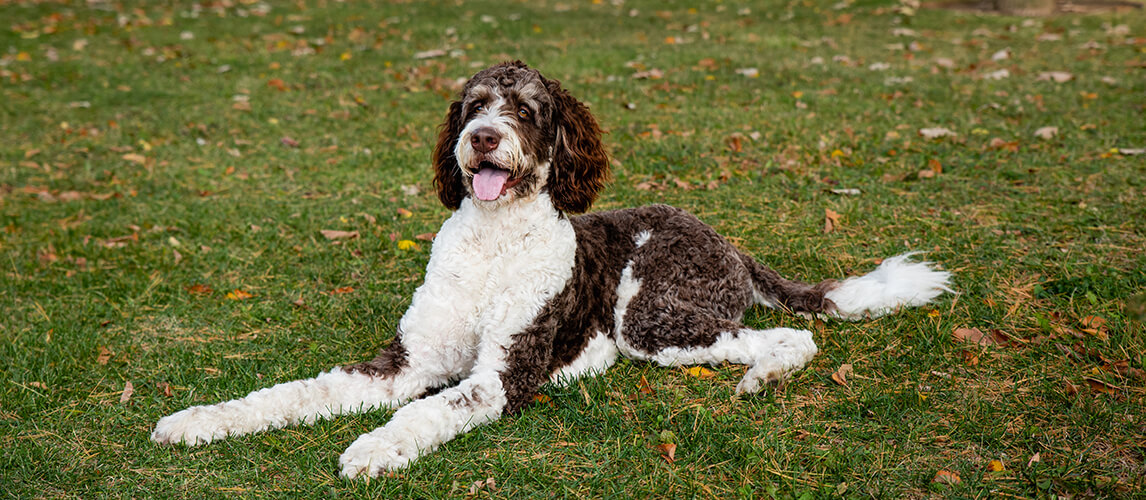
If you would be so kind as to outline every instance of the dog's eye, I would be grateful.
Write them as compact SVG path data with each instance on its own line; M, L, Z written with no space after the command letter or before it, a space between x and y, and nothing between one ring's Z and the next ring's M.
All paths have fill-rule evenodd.
M476 112L480 112L484 110L485 108L483 103L475 103L473 107L473 111Z
M531 111L525 106L521 106L517 112L518 116L522 119L529 119L531 115Z

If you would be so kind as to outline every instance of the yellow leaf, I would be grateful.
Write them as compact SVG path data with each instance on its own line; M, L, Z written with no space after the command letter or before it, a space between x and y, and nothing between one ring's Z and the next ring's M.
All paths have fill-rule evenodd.
M687 370L688 375L698 378L706 379L715 377L715 372L706 368L699 366L695 366L688 369Z
M344 60L342 61L348 60L352 58L352 54L349 52L343 52L340 56L340 60Z
M254 297L254 295L244 291L240 289L236 289L226 294L226 298L232 300L243 300Z
M791 93L792 97L796 99L799 99L805 94L801 91L795 91Z
M418 244L411 240L401 240L397 242L399 250L409 250L418 248Z
M1001 472L1005 470L1004 466L1002 462L998 460L991 460L988 465L988 470L995 472Z

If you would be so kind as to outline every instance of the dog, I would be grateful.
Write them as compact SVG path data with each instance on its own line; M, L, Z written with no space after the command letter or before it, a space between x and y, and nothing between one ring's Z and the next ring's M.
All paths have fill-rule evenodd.
M851 319L883 315L902 307L925 304L949 289L950 275L903 255L886 259L873 273L840 281L827 280L813 285L787 279L743 253L695 217L682 210L662 205L579 215L589 209L608 176L609 158L601 142L601 130L589 109L560 85L519 61L497 64L474 75L449 108L433 152L434 183L440 202L453 211L434 239L425 278L398 324L395 339L371 361L334 368L311 379L283 383L228 402L186 409L160 419L150 438L157 443L199 444L343 414L382 408L398 408L386 425L358 437L340 457L341 474L348 479L401 469L460 434L528 406L543 383L562 384L607 370L619 356L671 366L728 362L749 365L735 391L749 394L804 367L818 351L810 331L790 328L754 329L740 323L745 310L755 304L806 314Z

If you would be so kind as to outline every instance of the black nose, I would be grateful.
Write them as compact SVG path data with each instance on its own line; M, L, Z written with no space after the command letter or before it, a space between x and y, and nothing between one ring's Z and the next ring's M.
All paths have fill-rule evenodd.
M477 129L472 133L471 140L472 147L479 153L487 153L494 150L498 147L501 137L495 129L488 127L482 127Z

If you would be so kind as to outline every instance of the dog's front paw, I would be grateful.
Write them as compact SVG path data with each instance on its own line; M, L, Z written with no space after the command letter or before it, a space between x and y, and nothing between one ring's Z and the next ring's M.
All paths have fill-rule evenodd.
M387 432L383 429L379 429L371 433L360 436L340 457L341 475L349 480L361 476L376 477L384 472L397 470L406 467L419 456L419 449L412 436L400 437Z
M159 444L172 444L181 443L191 446L209 443L227 437L228 433L225 426L218 419L218 411L214 407L200 406L186 409L160 419L151 435L151 440Z

